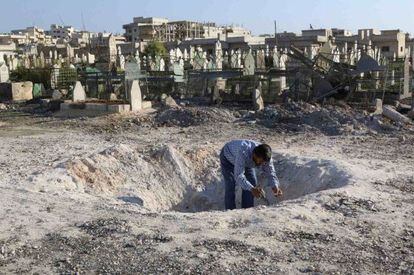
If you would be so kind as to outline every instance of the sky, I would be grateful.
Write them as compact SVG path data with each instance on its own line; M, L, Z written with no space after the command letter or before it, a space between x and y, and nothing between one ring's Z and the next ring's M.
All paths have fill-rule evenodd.
M184 19L205 22L214 22L221 25L232 24L240 25L252 30L254 34L274 33L274 20L276 20L278 32L287 31L299 32L303 29L308 29L310 24L315 28L342 28L353 31L363 28L390 29L400 29L414 34L414 0L203 0L69 0L0 0L0 32L8 32L13 29L18 29L34 25L48 30L52 23L70 25L78 29L86 29L92 31L104 31L118 33L123 33L122 25L131 22L134 16L157 17L163 17L172 20L180 20Z

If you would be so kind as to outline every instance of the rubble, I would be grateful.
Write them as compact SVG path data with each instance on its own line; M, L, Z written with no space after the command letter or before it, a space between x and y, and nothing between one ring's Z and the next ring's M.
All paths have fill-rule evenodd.
M396 122L401 123L411 123L412 121L410 118L405 116L401 114L397 111L391 106L387 105L384 105L382 114L386 117Z
M357 133L366 133L368 130L365 124L368 120L368 117L353 110L349 107L329 106L324 107L307 103L299 103L292 102L278 106L268 106L260 113L253 115L249 114L244 118L248 120L255 119L260 124L268 127L280 129L284 131L303 132L320 132L329 135L335 135Z
M170 126L175 126L186 127L199 125L207 123L217 123L221 122L228 123L234 121L235 119L231 112L224 109L219 108L197 107L185 107L187 108L175 109L169 109L161 111L155 118L155 122L159 125Z

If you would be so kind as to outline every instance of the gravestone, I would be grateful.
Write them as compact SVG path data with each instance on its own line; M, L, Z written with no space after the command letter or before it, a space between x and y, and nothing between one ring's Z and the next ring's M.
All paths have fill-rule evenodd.
M260 69L265 69L266 65L265 64L265 54L263 50L259 50L257 53L256 60L257 68Z
M125 70L125 57L122 55L120 55L119 58L119 66L121 70Z
M333 56L332 51L333 53L333 47L330 41L327 41L321 49L320 48L319 54L330 60L333 60Z
M0 83L8 82L9 80L9 69L4 62L0 67Z
M184 82L184 68L182 64L183 63L177 62L176 61L173 65L174 79L175 82Z
M176 48L175 54L176 58L176 60L177 60L183 57L182 50L181 52L180 48Z
M175 56L175 52L172 48L169 52L169 57L170 65L174 64L175 60L176 60Z
M40 52L39 61L39 66L40 68L44 68L45 66L46 61L45 63L45 57L43 52L44 51Z
M204 66L205 60L202 52L197 52L194 58L193 63L193 69L196 70L200 70L204 69Z
M244 62L244 75L254 75L255 71L255 63L254 58L250 50L248 54L246 56Z
M95 62L95 55L88 53L87 56L87 60L88 64L94 64Z
M239 50L238 49L236 53L237 59L236 64L236 68L242 68L242 53L240 49ZM253 60L254 62L254 57Z
M259 88L256 88L253 93L253 104L254 108L256 111L260 111L264 109L264 102L262 97L261 92Z
M53 89L57 88L59 76L60 70L60 66L56 64L53 67L52 71L51 72L51 88Z
M85 101L86 99L86 94L84 88L82 86L80 81L77 81L74 88L73 93L73 102Z
M404 72L403 81L403 93L402 97L408 97L410 94L410 80L411 82L410 73L410 59L408 55L406 55L404 62L404 69L403 74Z
M210 71L212 71L216 69L215 64L212 59L211 57L207 62L207 67L206 69Z
M82 63L87 63L87 57L83 52L81 58L82 62L81 60Z
M237 59L238 57L236 53L232 50L230 52L230 64L231 68L238 68L237 65L238 60Z
M131 107L131 111L140 111L142 108L142 96L141 91L138 80L133 80L130 88L128 92L128 96L129 98Z
M131 57L125 64L125 80L136 80L140 79L141 75L141 72L139 64L138 64L136 59L133 57Z
M279 68L280 66L280 55L277 49L277 47L274 47L273 54L273 67L275 68Z
M223 53L221 44L219 40L218 40L215 45L215 68L218 70L222 70L223 64Z
M229 56L227 51L224 51L223 56L223 58L222 67L227 68L229 68L230 67Z
M163 58L161 58L159 62L159 71L165 71L165 62Z
M189 58L191 62L194 58L195 56L195 50L194 46L190 46Z
M148 58L148 60L150 71L156 71L156 64L157 66L155 59L154 61L150 55Z

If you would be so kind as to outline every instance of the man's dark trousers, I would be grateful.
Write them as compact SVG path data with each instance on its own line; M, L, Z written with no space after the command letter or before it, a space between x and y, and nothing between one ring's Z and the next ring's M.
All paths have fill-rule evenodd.
M236 208L235 197L235 186L234 169L234 165L230 162L227 159L221 151L220 158L221 168L225 183L225 206L226 210L232 210ZM252 191L244 190L242 192L242 208L249 208L254 206L254 198L251 192ZM255 187L257 182L255 171L253 168L245 168L245 175L248 181Z

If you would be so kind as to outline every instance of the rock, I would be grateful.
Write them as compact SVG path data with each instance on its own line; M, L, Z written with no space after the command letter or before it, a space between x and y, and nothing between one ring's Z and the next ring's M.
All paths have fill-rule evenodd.
M161 97L161 102L164 106L172 108L176 108L180 106L176 103L176 101L170 96L166 96L168 95L164 94Z
M52 99L57 100L61 99L62 97L62 93L60 91L56 90L55 89L52 93Z
M2 103L0 103L0 110L7 110L7 105Z
M401 114L392 107L388 105L384 105L386 106L383 106L383 112L382 114L386 117L396 122L403 123L410 123L411 121L412 120L408 117Z
M109 98L110 101L116 101L117 99L117 97L115 93L110 93Z
M202 253L198 253L196 256L198 257L196 258L205 259L208 257L206 254Z

